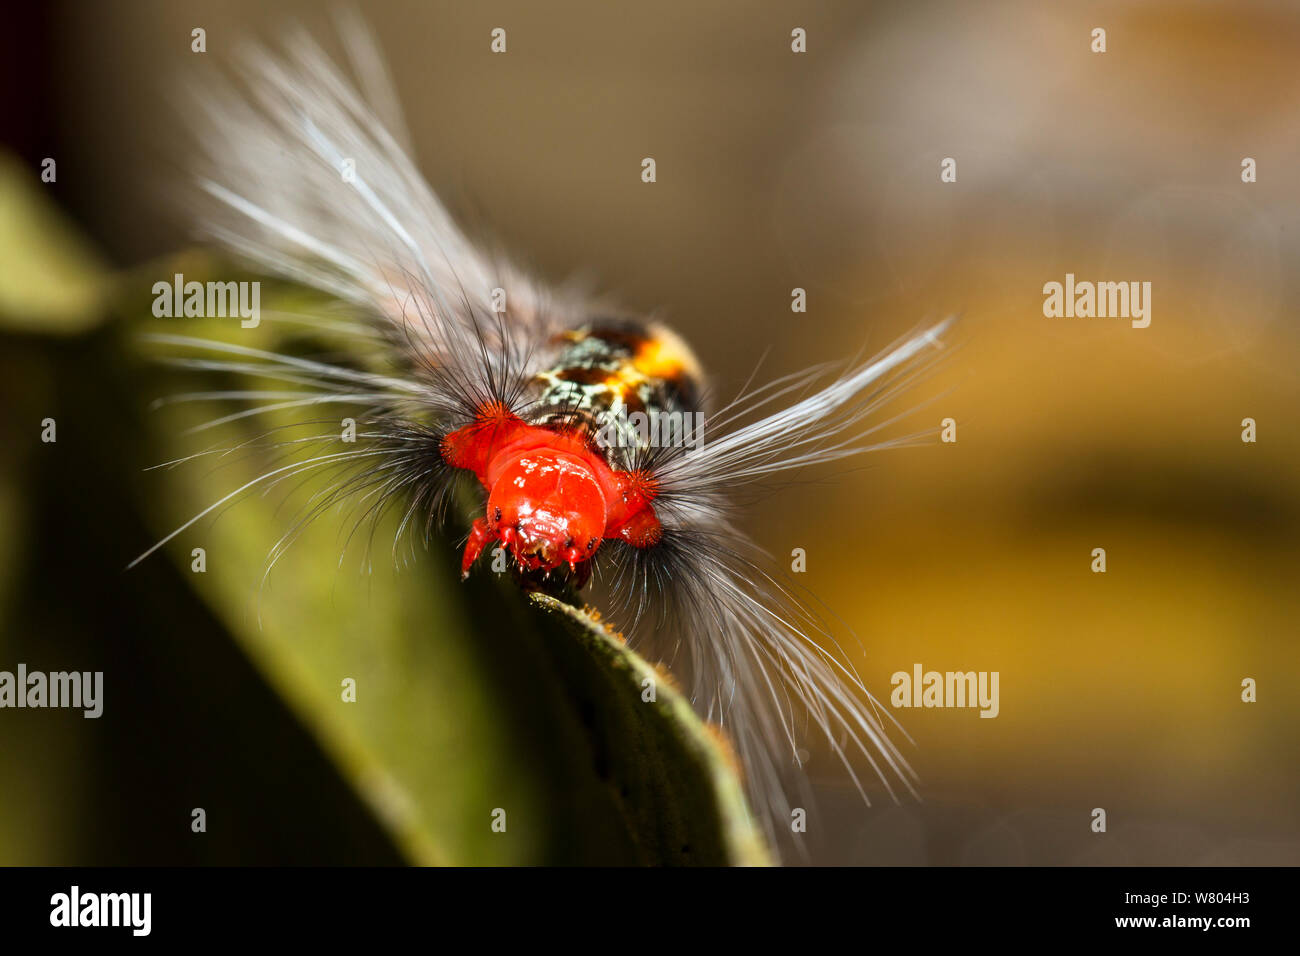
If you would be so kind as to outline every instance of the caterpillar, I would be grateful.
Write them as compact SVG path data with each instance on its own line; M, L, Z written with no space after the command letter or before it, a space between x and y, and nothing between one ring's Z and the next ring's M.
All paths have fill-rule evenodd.
M207 392L191 398L265 398L258 411L354 405L365 414L356 450L283 440L286 461L194 516L137 558L136 564L197 521L256 486L326 469L350 468L316 509L347 495L368 495L377 510L400 508L399 536L423 525L426 541L442 541L457 488L469 481L479 501L462 552L462 575L474 574L487 553L505 557L519 586L558 595L588 594L648 657L668 657L659 635L671 632L685 651L671 665L701 716L721 728L737 751L753 808L773 843L788 826L793 798L808 791L798 752L811 737L821 737L867 803L866 767L893 797L916 790L917 776L890 735L903 729L878 706L823 618L744 531L743 496L779 475L917 441L918 434L884 439L879 433L902 417L879 414L936 358L951 319L917 331L874 358L814 368L745 389L722 406L713 408L701 362L677 333L571 290L545 288L502 257L471 243L420 174L378 54L361 29L344 33L360 89L305 32L289 36L282 55L254 47L242 61L240 82L206 83L191 114L196 137L195 172L206 204L197 220L203 236L259 270L322 290L368 317L356 336L379 343L389 368L380 371L190 336L155 336L169 347L195 354L177 361L202 370L248 372L293 386L288 392Z

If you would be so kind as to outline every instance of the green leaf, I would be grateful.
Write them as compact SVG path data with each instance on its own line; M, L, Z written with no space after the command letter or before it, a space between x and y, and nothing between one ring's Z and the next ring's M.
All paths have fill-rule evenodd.
M589 613L545 595L534 594L531 601L561 627L546 629L551 652L579 712L593 716L585 725L594 762L607 767L608 786L622 791L621 809L648 862L761 865L771 862L746 803L729 746L699 720L690 705L668 680Z

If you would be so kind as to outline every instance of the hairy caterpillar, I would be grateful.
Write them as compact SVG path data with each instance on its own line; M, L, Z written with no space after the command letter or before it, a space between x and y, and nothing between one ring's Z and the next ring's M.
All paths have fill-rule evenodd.
M741 489L784 472L845 459L912 439L872 440L886 424L875 416L933 356L947 322L919 331L873 360L852 363L838 376L823 366L749 389L722 408L707 410L700 364L683 340L662 325L631 318L575 295L548 291L508 264L470 244L415 168L377 57L359 33L348 33L365 97L307 36L293 37L282 60L257 50L245 60L244 86L206 87L195 119L202 190L214 202L200 221L209 238L258 267L335 295L371 318L359 335L381 341L391 367L383 373L228 343L176 336L157 338L206 357L185 360L192 368L255 373L294 387L286 392L205 393L196 397L265 399L274 409L356 405L365 415L357 449L283 441L287 462L228 495L154 545L139 560L250 487L317 470L353 466L316 509L348 494L373 497L372 511L401 508L400 531L441 526L458 481L473 478L482 501L463 549L462 572L469 575L486 550L502 549L520 586L568 595L589 586L601 592L606 610L647 654L664 656L655 635L669 631L685 642L687 690L701 715L724 729L739 753L754 807L771 836L785 826L805 722L823 737L866 799L859 768L868 765L890 791L913 787L915 775L888 734L875 702L825 625L742 532L736 499ZM653 441L635 417L704 422L704 440Z

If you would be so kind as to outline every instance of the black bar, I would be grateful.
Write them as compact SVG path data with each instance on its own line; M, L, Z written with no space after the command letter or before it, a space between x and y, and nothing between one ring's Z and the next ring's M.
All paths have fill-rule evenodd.
M935 940L1062 940L1129 937L1144 942L1203 938L1230 943L1256 931L1279 932L1287 926L1296 884L1293 868L930 869L804 869L713 872L484 870L207 868L163 869L12 868L0 870L0 921L7 943L37 937L93 943L112 938L192 942L282 941L295 943L415 938L441 949L464 932L463 946L495 939L512 928L557 942L572 935L615 942L630 933L668 945L680 930L693 937L711 922L723 938L772 933L782 926L819 936L827 929L874 948L889 933L911 934L923 951ZM87 894L149 893L149 933L136 936L133 927L51 926L60 893L70 898L75 885L87 917ZM119 921L132 923L125 908Z

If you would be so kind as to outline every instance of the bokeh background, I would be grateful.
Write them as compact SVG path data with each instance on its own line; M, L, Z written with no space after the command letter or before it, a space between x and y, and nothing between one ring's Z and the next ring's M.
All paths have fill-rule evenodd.
M1294 864L1300 862L1300 588L1300 327L1300 178L1300 9L1290 2L954 3L366 3L362 9L387 56L425 175L475 236L498 241L544 279L589 275L633 310L659 313L694 343L722 397L740 388L758 363L772 376L886 344L921 321L960 311L955 349L898 409L917 408L904 429L958 420L958 443L881 452L847 475L807 474L754 506L750 531L776 555L807 549L805 583L860 639L854 663L882 700L895 670L999 670L1001 716L957 710L901 711L924 800L863 807L828 754L808 753L820 806L807 840L812 862L879 864ZM414 659L391 659L377 634L421 632L415 664L463 678L455 697L421 704L438 728L429 757L448 834L498 787L534 788L540 760L496 735L492 689L472 687L475 655L453 636L494 609L462 600L438 551L366 575L328 560L343 520L284 560L264 593L256 560L198 586L186 569L188 546L127 576L120 569L190 504L227 483L201 469L160 480L138 469L199 447L148 402L185 384L139 360L130 337L151 287L192 244L168 188L185 159L172 91L197 64L189 31L207 29L206 64L229 60L243 38L273 40L292 20L339 49L320 3L125 1L31 4L13 12L2 42L5 184L0 201L4 493L0 498L0 664L109 670L109 720L64 713L0 712L0 862L395 862L412 857L398 788L335 739L282 677L296 639L354 652L356 669L399 683ZM1152 282L1152 323L1043 317L1043 285L1070 272L1081 279ZM561 842L511 850L451 835L435 858L457 863L565 860ZM254 557L280 537L275 496L233 509L203 533L238 527ZM196 841L187 826L193 805L222 818L219 835ZM39 420L59 417L59 445L40 445ZM57 183L36 179L44 156L58 157ZM489 31L507 29L508 54L489 53ZM791 315L791 288L808 290L808 314ZM658 182L640 183L641 157L657 159ZM941 158L957 159L957 183L939 182ZM808 53L790 53L793 27L808 30ZM1092 808L1108 810L1108 833L1090 832ZM1240 702L1242 678L1258 681L1258 703ZM1240 441L1242 418L1258 421L1258 443ZM1091 573L1092 548L1107 549L1108 572ZM1258 182L1241 182L1242 157L1258 161ZM1092 28L1107 30L1107 53L1090 52Z

